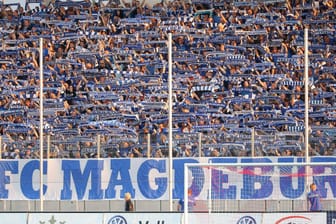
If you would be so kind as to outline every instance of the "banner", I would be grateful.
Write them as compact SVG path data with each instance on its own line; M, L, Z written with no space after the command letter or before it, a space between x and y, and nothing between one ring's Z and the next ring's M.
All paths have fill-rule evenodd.
M5 212L7 213L0 213L0 216L1 224L26 224L27 222L27 213L11 213Z
M119 159L59 159L45 160L43 166L43 186L44 200L89 200L116 199L123 200L125 193L130 192L134 200L169 200L168 188L169 178L169 159L148 159L144 158L138 159ZM305 199L307 194L305 169L289 167L281 168L282 175L275 175L270 171L277 169L271 165L266 167L245 167L242 171L236 170L230 173L222 169L215 170L211 175L213 180L211 184L213 190L218 190L220 194L212 195L212 199L230 199L234 200L257 199L267 200L292 199ZM38 200L40 196L40 160L0 160L0 200ZM205 163L211 161L215 163L228 163L232 164L239 163L285 163L302 161L302 159L293 157L287 158L282 157L276 158L260 158L256 159L248 158L193 158L174 158L173 163L173 198L178 199L183 196L184 176L184 163ZM312 168L310 175L311 180L317 183L323 199L336 199L336 165L331 167L319 166ZM207 173L199 169L200 172L192 172L193 177L190 186L197 186L196 196L200 200L207 199L207 190L205 186L210 181ZM336 162L336 157L314 157L311 162ZM262 176L258 174L264 172Z
M264 223L275 224L281 224L296 223L309 224L326 223L327 217L326 213L324 212L312 212L310 213L264 213L263 215L263 219Z
M105 213L104 216L103 224L176 224L180 223L181 219L181 214L179 213L122 213L118 214L118 213L113 214L109 213Z
M53 224L60 223L69 224L73 223L88 224L94 224L92 223L98 224L102 223L102 219L103 217L101 213L30 213L28 216L28 224L35 224L48 223Z
M48 212L44 213L0 213L1 224L37 224L44 223L89 224L95 223L104 224L174 224L183 223L183 214L179 213L127 213L123 212L119 213L51 213ZM327 214L323 212L319 213L310 213L304 212L306 213L215 213L211 214L205 213L190 213L188 219L189 223L198 224L210 223L213 224L241 224L245 223L254 224L260 224L264 223L271 224L286 224L290 223L313 224L336 224L329 219L327 223Z
M336 224L336 211L328 211L327 214L327 224Z
M188 214L188 223L197 224L211 223L212 224L224 224L222 223L229 224L262 224L262 213L214 213L210 214L204 213L192 213ZM183 218L181 224L185 222ZM272 223L268 223L266 224L270 224Z
M270 224L294 224L298 223L303 224L326 224L327 217L326 213L216 213L212 214L200 213L190 213L188 219L188 223L199 224L209 223L214 224L249 224L261 224L265 223Z
M98 224L176 224L180 223L181 219L181 213L126 213L123 212L119 213L32 213L28 215L28 224L53 223L79 224L90 224L94 223ZM21 222L22 224L27 222ZM7 224L6 222L3 224ZM11 224L13 223L7 222Z

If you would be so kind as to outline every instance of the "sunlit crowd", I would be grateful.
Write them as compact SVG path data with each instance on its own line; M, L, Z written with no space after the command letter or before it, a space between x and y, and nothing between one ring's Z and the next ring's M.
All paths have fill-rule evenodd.
M336 12L334 0L312 1L291 0L241 1L236 0L220 1L163 1L153 4L149 0L135 1L104 1L94 2L86 1L44 1L37 5L2 4L0 18L1 45L0 50L0 129L2 158L39 158L41 73L43 74L43 134L46 144L43 148L50 158L142 157L168 157L169 135L169 107L172 111L173 157L208 156L305 156L304 142L306 110L308 107L309 151L310 156L334 155L336 128L335 88L336 84L335 45ZM172 61L169 60L169 36L170 32L172 37ZM168 105L170 82L172 86L172 105ZM307 42L308 52L304 51Z

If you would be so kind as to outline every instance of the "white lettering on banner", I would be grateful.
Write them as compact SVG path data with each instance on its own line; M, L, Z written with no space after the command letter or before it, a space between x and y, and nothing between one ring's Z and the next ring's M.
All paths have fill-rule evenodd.
M333 218L332 220L332 224L336 224L336 219Z
M45 200L93 200L114 199L123 200L123 196L126 192L130 192L134 200L168 200L169 196L168 187L169 182L168 159L151 159L142 158L138 159L91 159L85 160L81 159L65 160L57 159L44 161L43 191ZM250 199L279 200L286 199L306 199L305 169L294 169L287 167L280 172L287 172L284 176L274 174L274 166L266 167L251 167L238 170L238 168L228 169L214 169L211 175L212 179L218 181L211 185L214 192L219 192L215 199L245 200ZM38 200L40 196L39 160L0 160L0 199L11 200ZM204 163L209 162L226 164L266 162L271 163L276 162L280 163L297 162L299 158L281 158L200 158L174 158L173 163L173 199L178 199L183 196L184 176L184 163ZM323 199L336 199L336 166L328 167L319 166L311 171L313 176L315 171L320 175L312 177L318 182ZM192 180L199 180L192 185L197 187L195 193L198 199L206 201L208 192L205 186L210 180L210 173L193 169L192 175L198 175ZM328 162L336 162L336 157L317 157ZM263 176L253 175L257 170L266 172Z

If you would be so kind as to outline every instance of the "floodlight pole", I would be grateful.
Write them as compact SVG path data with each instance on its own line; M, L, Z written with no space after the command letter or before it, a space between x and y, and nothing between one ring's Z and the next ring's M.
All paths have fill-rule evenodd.
M43 126L43 79L44 81L43 74L43 38L40 38L39 44L40 46L39 55L40 75L39 80L40 78L40 128L39 126L40 131L39 132L40 144L39 149L40 147L40 211L42 211L44 210L43 205L43 156L43 137L44 133Z
M173 181L172 183L173 177L173 164L172 159L173 161L173 155L172 150L173 152L172 133L172 127L173 129L172 122L172 33L168 33L168 93L169 95L168 100L168 104L169 108L168 109L168 141L169 161L169 207L170 211L173 211Z

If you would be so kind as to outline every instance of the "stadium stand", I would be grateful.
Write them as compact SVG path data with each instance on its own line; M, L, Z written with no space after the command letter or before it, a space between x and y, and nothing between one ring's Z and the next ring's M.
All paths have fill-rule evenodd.
M335 155L336 113L335 96L336 46L335 37L336 19L335 2L331 0L315 1L284 0L246 1L233 0L223 1L163 1L154 5L147 4L145 0L128 3L123 1L101 1L94 3L85 1L59 1L30 8L32 1L25 6L18 4L2 4L0 19L1 53L0 68L0 133L2 137L2 158L39 158L39 144L39 38L43 37L44 103L44 135L50 137L48 157L53 158L131 157L164 157L168 155L168 58L167 33L173 33L173 112L174 156L262 156L303 155L304 111L304 27L309 28L309 90L310 156ZM252 153L252 132L254 137L254 150Z

